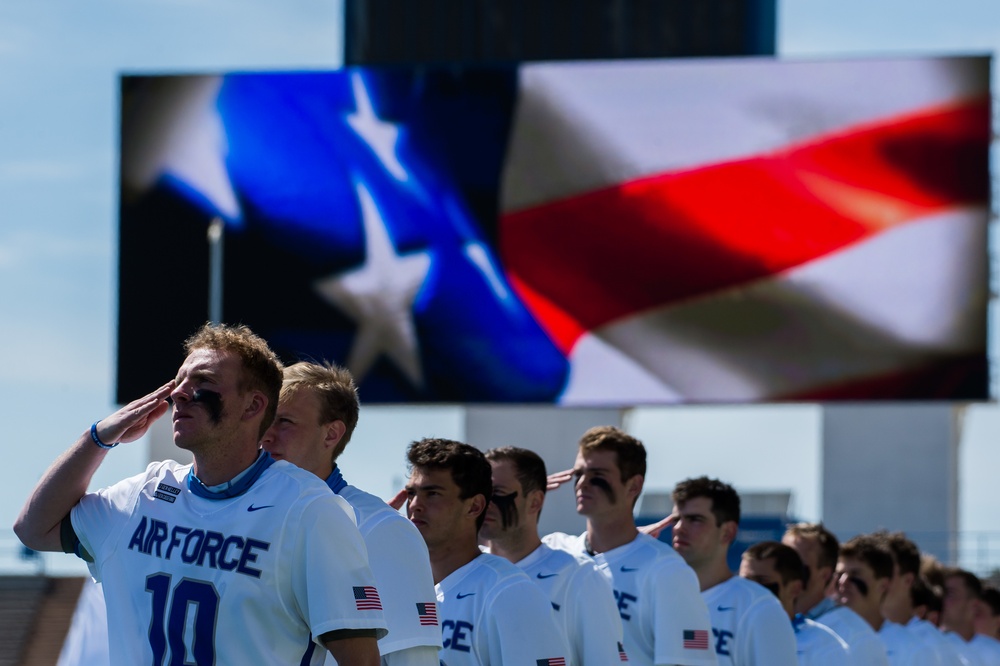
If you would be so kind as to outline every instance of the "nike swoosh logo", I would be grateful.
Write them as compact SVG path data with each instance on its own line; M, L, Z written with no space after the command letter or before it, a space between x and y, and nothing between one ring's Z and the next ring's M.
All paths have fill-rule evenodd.
M539 572L536 576L539 579L545 579L553 577L558 575L557 573L547 574L543 574Z
M248 512L252 512L267 508L271 508L275 505L268 505L256 506L256 507L251 504L247 509Z
M631 568L627 567L623 564L620 568L620 571L624 573L633 572L638 571L638 568Z
M734 610L734 606L724 606L720 605L716 607L718 611L722 612Z
M465 593L467 594L458 593L456 596L457 599L463 599L467 597L475 595L475 593Z

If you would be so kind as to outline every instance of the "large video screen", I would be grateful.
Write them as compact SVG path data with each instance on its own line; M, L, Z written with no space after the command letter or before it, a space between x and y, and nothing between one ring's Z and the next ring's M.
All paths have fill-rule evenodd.
M534 64L506 67L355 68L318 72L123 77L121 83L120 275L117 397L125 403L173 376L182 356L180 342L209 317L209 276L222 275L221 319L249 324L286 360L329 360L351 368L365 403L551 403L572 406L851 400L988 400L987 342L990 101L988 57L788 62L771 59L665 60ZM223 232L214 252L206 234L213 221Z

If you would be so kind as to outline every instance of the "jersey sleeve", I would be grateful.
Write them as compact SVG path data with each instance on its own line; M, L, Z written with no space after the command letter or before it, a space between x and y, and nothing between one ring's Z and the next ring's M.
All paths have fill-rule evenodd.
M155 475L157 466L164 463L153 463L148 466L146 471L118 482L111 486L84 495L70 513L71 523L82 547L93 557L94 561L88 563L91 574L98 583L102 580L102 569L103 563L114 549L121 530L129 519L131 510L136 505L136 498L148 479Z
M331 494L311 497L293 518L297 523L289 528L296 530L285 563L292 575L292 593L296 604L315 638L329 631L345 629L376 629L378 639L387 633L379 591L368 563L367 552L359 531Z
M654 661L655 665L715 666L717 662L712 645L712 629L708 609L702 597L696 575L687 565L676 562L666 561L650 571L645 588L651 591L654 644Z
M526 577L499 590L484 615L487 625L485 640L488 648L490 666L499 665L509 666L546 664L569 663L567 649L552 613L551 603L539 587Z
M573 658L573 663L582 666L618 664L621 660L621 651L623 640L623 628L610 580L593 565L583 564L576 571L571 581L573 602L566 611L567 630L566 634L570 643L569 648Z
M390 632L378 645L383 655L415 646L430 646L437 650L441 648L441 630L436 613L432 607L437 602L427 549L421 535L409 521L393 516L381 521L364 534L370 565L378 585L384 612Z
M797 666L798 662L794 631L788 617L775 596L758 598L744 618L739 629L740 640L744 642L742 653L747 656L745 663L773 666Z

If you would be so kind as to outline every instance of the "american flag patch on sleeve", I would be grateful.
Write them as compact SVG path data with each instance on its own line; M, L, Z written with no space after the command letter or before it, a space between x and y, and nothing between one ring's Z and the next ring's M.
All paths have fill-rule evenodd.
M354 586L353 591L354 597L356 601L356 606L358 610L382 610L382 606L377 589L373 586L364 586L360 587Z
M438 626L438 621L436 603L430 602L432 603L417 603L416 605L419 619L419 624L422 626Z
M556 658L540 659L536 660L536 666L566 666L566 662L565 658L561 657Z
M620 662L628 662L627 654L622 643L618 641L617 645L619 656Z
M689 649L708 650L708 630L683 630L683 648Z

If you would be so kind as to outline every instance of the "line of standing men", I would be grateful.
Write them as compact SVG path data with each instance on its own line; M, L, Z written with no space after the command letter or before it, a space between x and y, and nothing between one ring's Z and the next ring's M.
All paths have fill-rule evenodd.
M780 588L752 565L781 560L774 548L745 557L741 579L724 562L739 522L739 497L731 487L708 478L686 480L675 488L673 549L638 531L631 515L645 478L645 450L639 441L612 427L593 428L582 436L574 469L547 479L543 461L531 451L510 446L486 452L452 440L424 439L408 447L407 520L381 500L348 484L337 463L358 421L359 403L351 375L339 367L302 362L283 369L264 342L244 327L206 326L186 343L188 355L175 380L99 422L52 466L27 502L15 529L29 547L78 553L105 584L113 663L255 663L323 663L322 646L328 663L400 666L483 664L609 664L796 664L809 621L792 614ZM133 441L167 410L172 401L175 444L192 452L195 464L153 463L145 473L93 494L84 491L104 455L120 441ZM538 521L547 489L573 478L577 511L588 518L585 534L538 536ZM845 643L834 637L832 644L845 653Z

